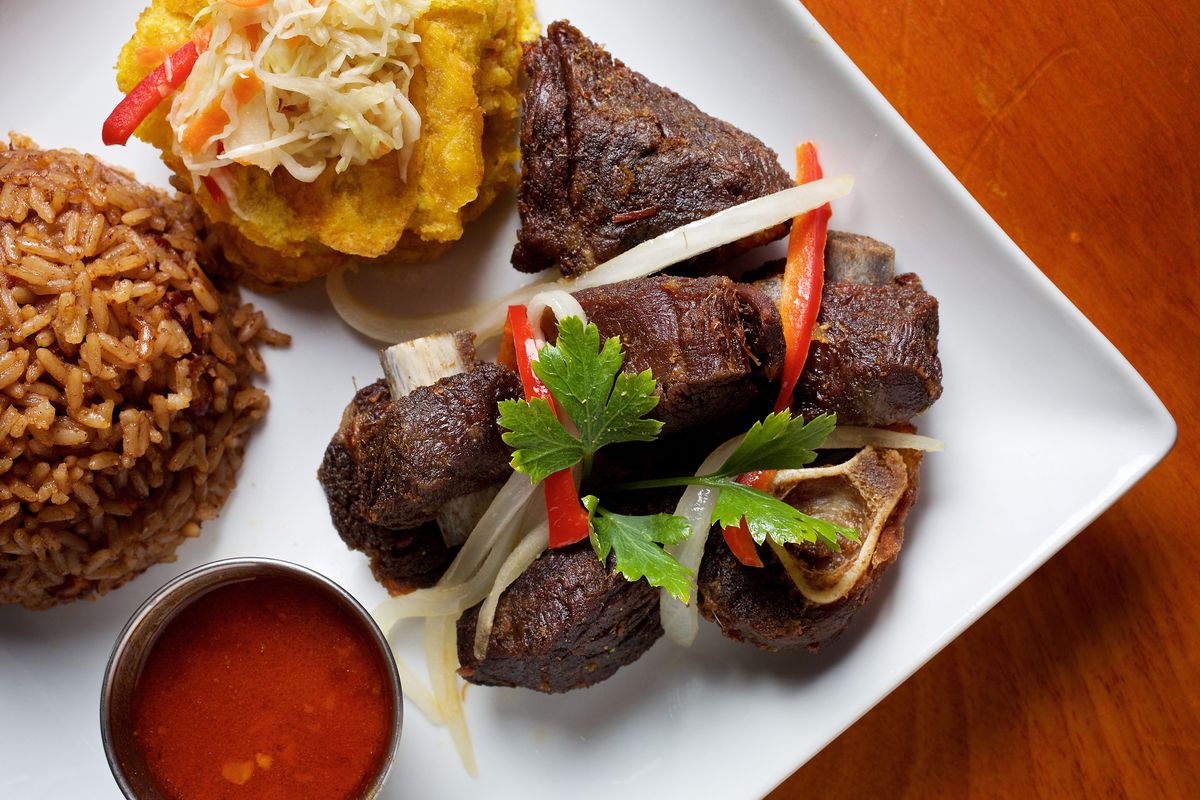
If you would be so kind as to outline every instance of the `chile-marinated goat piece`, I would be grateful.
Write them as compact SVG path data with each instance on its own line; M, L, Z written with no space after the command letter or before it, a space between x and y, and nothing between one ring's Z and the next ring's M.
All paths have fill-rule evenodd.
M521 225L511 263L526 273L555 267L565 275L578 275L652 237L754 198L787 188L793 184L774 152L755 137L703 112L684 98L634 72L566 22L551 23L545 36L527 48L522 64L530 80L522 101L521 153L523 175L518 197ZM719 250L707 260L718 261L786 234L786 223Z
M809 356L794 393L793 410L807 419L821 413L837 413L839 424L884 426L907 423L930 406L942 393L942 371L938 351L939 320L937 299L927 293L917 275L909 273L881 283L826 282ZM780 277L774 276L754 282L769 297L778 298Z
M522 397L517 374L500 364L474 364L474 352L469 353L467 370L416 388L397 400L382 379L357 392L328 448L320 472L335 526L347 544L370 555L376 577L395 592L434 584L454 555L434 521L447 503L495 485L508 477L510 453L497 426L498 400ZM580 302L605 336L621 336L627 351L626 369L651 369L659 379L662 402L654 412L665 422L664 434L725 422L761 399L780 368L783 345L778 313L769 299L752 287L721 277L699 278L654 277L579 292Z
M748 284L735 283L724 276L700 278L654 276L579 291L575 295L590 321L596 324L602 337L620 336L626 352L624 369L630 373L650 369L657 381L660 404L649 414L664 423L663 436L711 426L763 405L782 366L784 343L778 310L766 295Z
M866 447L846 463L821 470L781 471L768 490L802 511L858 530L859 541L840 540L841 552L833 552L822 543L774 545L759 548L764 566L750 568L737 561L717 529L710 534L698 577L699 609L705 617L717 623L727 637L769 650L804 648L814 651L843 633L859 609L871 599L885 570L895 562L903 542L905 518L918 493L920 454L914 451L901 451Z
M500 364L480 363L394 400L382 379L357 392L326 451L318 476L325 489L335 527L349 546L369 553L376 577L393 591L404 591L434 584L453 556L434 520L445 504L507 479L510 454L496 422L498 401L522 396L517 373Z
M508 588L498 603L486 655L482 660L475 658L474 645L479 606L466 612L458 623L458 652L462 676L476 684L523 687L553 694L592 685L610 677L617 669L638 659L663 634L659 619L659 592L644 581L631 582L598 560L588 541L567 548L547 551Z
M391 405L390 392L382 379L358 391L343 416L343 422L327 448L317 475L325 490L333 524L346 545L369 555L372 571L377 580L392 591L400 592L431 585L437 581L452 559L454 551L446 546L437 526L432 522L407 530L395 530L367 521L357 509L360 487L358 476L361 443L376 436L380 425Z
M716 529L710 534L698 578L701 613L718 624L725 636L769 650L800 648L815 650L840 635L877 588L881 576L899 555L907 513L918 493L920 453L867 447L842 464L816 469L778 472L768 490L806 513L858 530L859 542L842 541L839 553L820 543L759 547L764 567L746 567L734 557ZM907 425L913 417L928 408L941 394L941 367L937 352L938 306L913 273L892 278L894 253L889 246L863 236L833 233L826 249L826 283L811 349L794 397L793 410L808 418L824 412L837 412L839 424ZM754 284L778 302L780 277L775 274Z

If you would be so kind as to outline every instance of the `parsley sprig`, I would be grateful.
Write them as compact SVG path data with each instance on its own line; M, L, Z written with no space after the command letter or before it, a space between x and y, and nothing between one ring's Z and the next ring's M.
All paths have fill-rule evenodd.
M578 317L566 317L560 322L557 342L544 346L531 367L578 430L574 435L563 426L546 399L500 401L500 425L508 430L503 440L516 449L512 462L513 469L529 474L535 483L560 470L582 463L587 476L595 452L605 445L633 441L653 441L659 433L663 423L643 417L659 403L653 376L649 370L633 375L620 372L624 359L619 337L610 337L602 345L596 325L584 325Z
M655 381L649 370L634 375L620 371L625 358L618 336L601 341L597 327L573 316L560 320L556 344L544 346L532 367L575 430L566 427L546 399L500 401L499 408L504 441L515 449L510 464L537 483L555 472L581 464L586 478L595 453L605 445L633 441L654 441L663 424L644 417L658 404ZM754 424L728 459L714 473L625 483L608 487L614 491L701 485L719 490L713 513L714 522L723 526L738 525L744 518L752 537L760 545L769 538L778 544L819 541L837 551L839 537L857 541L857 532L803 513L771 495L736 481L738 475L758 470L794 469L813 462L816 449L836 425L836 417L822 414L807 423L784 410ZM589 513L590 539L599 559L615 554L615 568L631 582L643 578L686 603L695 585L695 575L662 548L685 540L691 531L687 519L670 514L626 515L607 511L594 495L582 499Z
M760 545L769 537L779 544L821 541L835 551L840 550L839 537L855 540L857 535L853 530L804 514L790 505L760 490L737 482L736 478L745 473L761 470L795 469L810 463L817 457L814 451L836 426L836 416L822 414L806 424L803 419L793 417L786 409L754 424L728 459L712 474L631 482L612 486L616 490L646 489L693 485L700 485L721 490L713 511L714 521L722 526L737 526L744 517L752 537Z

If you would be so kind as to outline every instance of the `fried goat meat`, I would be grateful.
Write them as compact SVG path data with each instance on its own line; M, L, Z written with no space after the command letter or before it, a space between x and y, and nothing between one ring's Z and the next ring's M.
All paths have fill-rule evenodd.
M496 421L498 401L522 396L517 373L500 364L480 363L395 399L382 379L357 392L327 449L317 476L324 487L334 524L347 546L368 553L376 578L395 593L435 584L454 555L435 520L448 503L494 486L509 477L509 454Z
M552 22L543 38L527 48L522 64L529 80L521 105L522 178L518 196L521 225L511 263L520 271L535 272L554 267L567 276L583 273L641 242L746 201L787 188L793 184L774 151L749 134L704 113L686 99L633 71L566 22ZM785 235L786 223L719 250L708 259L718 261Z
M458 622L458 650L462 676L475 684L523 687L554 694L592 685L612 676L620 667L635 661L663 634L658 615L659 592L644 581L631 582L598 560L588 541L570 547L547 551L506 590L499 600L485 657L477 660L473 651L479 607L468 610Z
M626 352L625 371L634 373L649 369L657 380L660 403L650 415L664 423L663 436L704 428L760 406L783 367L784 343L779 313L769 298L751 285L734 282L723 276L700 278L653 276L580 291L575 294L589 321L596 324L602 337L620 336Z

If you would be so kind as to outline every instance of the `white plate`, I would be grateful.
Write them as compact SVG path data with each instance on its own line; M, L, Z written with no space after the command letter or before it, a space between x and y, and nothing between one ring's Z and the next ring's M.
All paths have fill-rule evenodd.
M853 722L1032 572L1162 458L1175 438L1174 422L1142 378L1007 238L796 1L779 0L731 9L725 0L584 2L542 0L538 14L544 22L564 15L636 69L761 138L785 155L801 137L819 141L827 174L850 171L858 177L854 195L834 206L834 226L879 237L897 247L899 269L917 271L941 302L941 344L946 394L922 422L922 431L947 440L947 450L928 458L902 558L847 636L815 657L804 653L767 654L729 642L708 624L690 652L661 641L642 659L596 687L562 696L470 687L466 705L482 770L477 782L463 775L445 730L433 728L411 707L387 798L538 797L760 797ZM100 677L114 637L129 614L156 587L187 568L222 556L265 555L294 560L325 572L370 605L383 598L361 555L348 552L332 530L315 470L353 388L378 376L374 345L350 333L332 313L319 284L286 295L258 298L273 324L295 336L292 349L268 354L272 414L254 438L237 490L220 518L178 556L106 598L40 612L0 608L0 796L8 798L119 797L102 755L97 721ZM164 184L166 172L148 147L104 148L99 125L118 98L110 69L142 3L0 2L0 130L23 130L45 146L70 146L131 167L146 181ZM398 273L406 297L446 305L488 296L520 280L506 264L516 226L511 199L473 226L464 245L443 262Z

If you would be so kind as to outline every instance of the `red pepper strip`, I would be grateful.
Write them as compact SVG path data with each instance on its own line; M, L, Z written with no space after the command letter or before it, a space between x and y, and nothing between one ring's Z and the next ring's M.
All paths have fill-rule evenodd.
M828 203L819 208L802 214L793 219L788 246L788 252L781 293L781 312L786 350L779 395L774 410L778 412L790 408L794 391L811 345L812 333L819 310L823 286L825 245L831 209ZM797 146L797 183L802 184L823 178L815 145L810 141Z
M510 319L506 316L504 324L497 357L497 362L506 366L515 371L518 370L518 365L515 352L515 346L513 340L513 333Z
M830 206L826 205L793 218L781 294L781 313L786 350L780 389L774 410L780 412L791 407L792 397L810 348L812 333L820 307L824 273L824 252L829 218L831 214ZM724 527L723 534L729 549L742 564L754 567L764 566L744 518L739 525ZM805 142L797 147L797 185L820 179L823 175L813 142ZM759 471L741 475L737 482L765 491L774 471Z
M126 95L105 121L102 130L102 141L108 145L124 145L137 127L165 97L178 88L187 78L195 64L200 52L196 41L189 40L172 53L164 63L151 72Z
M732 554L744 565L752 567L762 567L763 563L757 552L756 545L751 535L744 516L739 525L724 527L723 532L724 538ZM737 478L738 482L751 487L761 489L770 477L772 471L756 471L741 475Z
M583 540L589 535L588 514L581 504L570 468L549 475L543 482L549 525L549 547L554 548L566 546ZM533 371L531 364L537 354L537 346L528 320L526 307L521 304L508 307L507 325L511 330L515 360L527 401L538 397L547 400L558 414L557 407L550 392Z
M202 184L217 203L223 204L227 202L225 195L215 180L211 175L204 175L199 178Z

